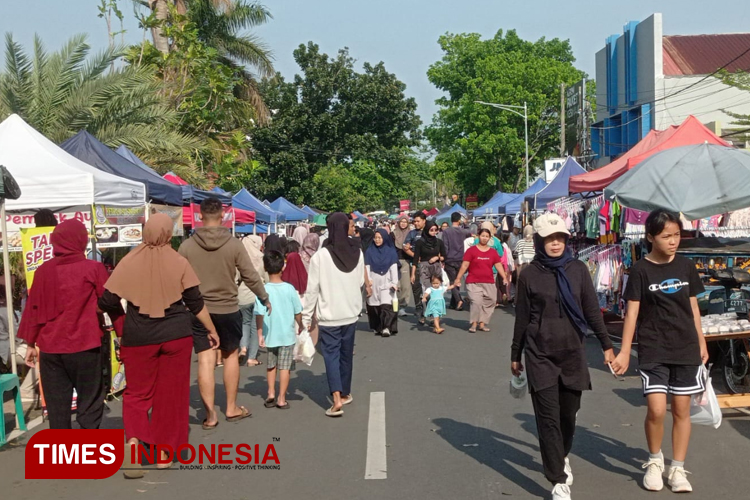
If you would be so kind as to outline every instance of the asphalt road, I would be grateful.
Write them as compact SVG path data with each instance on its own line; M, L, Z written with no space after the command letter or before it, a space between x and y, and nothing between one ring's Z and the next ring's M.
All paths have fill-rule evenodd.
M468 313L451 311L444 321L445 333L439 336L416 327L413 317L402 318L399 335L384 339L368 332L363 321L357 333L353 390L354 401L341 419L326 418L323 411L330 405L322 358L318 357L310 368L300 364L292 376L288 410L265 409L262 404L266 388L264 367L243 368L239 401L253 411L253 417L234 424L222 420L217 430L203 431L200 426L203 414L197 388L193 380L190 444L260 444L261 448L273 442L280 460L280 470L149 471L143 480L126 480L119 474L105 480L40 481L24 479L24 442L44 424L0 451L0 490L7 499L167 498L184 500L212 498L401 499L442 499L549 498L550 486L543 477L530 398L515 400L508 395L509 355L513 321L512 309L498 309L492 319L492 333L467 333ZM575 477L572 498L620 500L656 497L640 487L641 465L647 457L642 426L645 410L639 379L634 372L622 380L615 380L604 365L597 343L592 339L587 346L594 390L584 394L571 461ZM697 498L747 498L748 484L744 478L750 464L750 417L726 412L722 428L694 427L687 465ZM364 479L367 459L370 393L384 391L387 479ZM122 428L121 403L113 401L104 419L106 428ZM223 401L223 389L218 385L216 401ZM671 456L669 441L664 446L665 457ZM377 445L370 453L377 458ZM658 495L672 495L666 489Z

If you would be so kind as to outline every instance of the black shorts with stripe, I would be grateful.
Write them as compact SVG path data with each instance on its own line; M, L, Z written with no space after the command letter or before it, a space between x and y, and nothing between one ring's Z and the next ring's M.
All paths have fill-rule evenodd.
M639 370L643 384L643 392L644 396L655 393L660 393L678 395L692 395L699 394L705 391L705 383L701 375L700 366L651 363L640 365Z

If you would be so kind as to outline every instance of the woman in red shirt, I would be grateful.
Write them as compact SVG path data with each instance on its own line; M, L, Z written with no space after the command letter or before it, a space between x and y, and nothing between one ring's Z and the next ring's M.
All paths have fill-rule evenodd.
M470 327L469 332L475 333L478 329L482 331L489 332L488 324L496 305L497 297L493 267L496 269L505 286L507 286L507 277L498 252L488 245L492 235L488 228L482 228L479 232L479 241L477 245L471 247L464 255L463 262L454 284L460 287L462 275L468 270L466 284L471 305L470 312Z
M51 429L71 429L71 406L74 388L77 394L77 423L84 429L98 429L103 416L102 333L97 312L97 300L103 293L108 274L102 263L86 259L85 252L88 241L88 230L79 220L69 220L59 224L51 235L50 240L54 248L54 257L37 269L20 325L19 334L28 344L26 364L33 368L36 363L36 346L40 351L40 373Z

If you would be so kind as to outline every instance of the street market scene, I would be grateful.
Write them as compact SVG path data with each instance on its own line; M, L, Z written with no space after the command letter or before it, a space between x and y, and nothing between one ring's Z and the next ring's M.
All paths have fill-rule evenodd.
M594 13L585 2L507 5L503 2L323 2L232 0L32 0L0 7L4 47L0 56L0 343L0 493L13 499L269 497L290 498L451 498L634 499L674 493L744 498L750 440L750 4L702 13L695 1L600 5Z

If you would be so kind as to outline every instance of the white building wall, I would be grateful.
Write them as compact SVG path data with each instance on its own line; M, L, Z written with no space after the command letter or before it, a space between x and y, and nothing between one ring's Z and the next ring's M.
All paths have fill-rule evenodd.
M750 93L724 84L712 76L703 82L704 75L678 76L672 76L663 78L657 94L661 96L669 96L681 90L679 94L664 99L656 103L656 118L655 129L662 130L672 125L679 125L690 115L694 115L701 123L719 122L723 128L730 127L735 120L723 110L739 114L750 114ZM692 83L696 86L688 88Z

